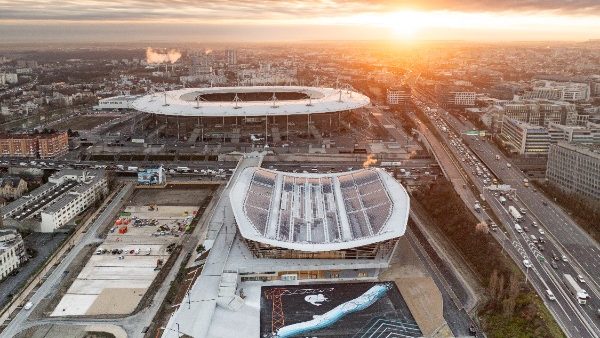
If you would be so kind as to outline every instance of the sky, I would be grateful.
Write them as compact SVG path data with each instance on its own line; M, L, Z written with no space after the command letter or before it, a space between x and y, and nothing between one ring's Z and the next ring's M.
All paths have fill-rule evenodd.
M252 42L330 40L381 40L404 41L434 40L499 41L532 41L565 40L584 41L590 39L600 39L600 0L368 0L364 1L350 0L205 0L0 0L0 42L114 42L147 41L183 42L187 41L228 42Z

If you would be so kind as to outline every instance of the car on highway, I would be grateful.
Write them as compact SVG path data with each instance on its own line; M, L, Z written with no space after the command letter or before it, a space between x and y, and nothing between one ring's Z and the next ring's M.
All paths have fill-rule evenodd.
M577 277L578 281L581 283L586 283L586 282L582 275L578 274Z
M545 235L545 231L543 229L539 228L539 232L541 235Z
M528 260L527 259L523 260L523 265L527 268L531 268L533 267L532 263Z
M548 289L546 289L546 294L549 300L554 301L556 301L556 298L552 291Z
M533 227L538 227L538 225L536 221L533 221L532 224Z
M552 268L557 269L558 269L558 266L556 262L554 261L553 261L549 264L551 264Z
M562 259L563 262L568 262L568 259L566 255L562 255L561 259Z

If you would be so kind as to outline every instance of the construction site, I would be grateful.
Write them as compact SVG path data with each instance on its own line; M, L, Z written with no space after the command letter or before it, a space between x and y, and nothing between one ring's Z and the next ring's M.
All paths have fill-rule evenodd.
M184 234L193 223L204 200L209 197L210 189L136 189L114 220L108 225L106 237L93 251L90 257L51 313L51 317L64 316L106 316L125 315L133 313L147 294L148 289L161 284L161 278L157 278L171 257L175 259ZM188 205L181 205L185 201Z

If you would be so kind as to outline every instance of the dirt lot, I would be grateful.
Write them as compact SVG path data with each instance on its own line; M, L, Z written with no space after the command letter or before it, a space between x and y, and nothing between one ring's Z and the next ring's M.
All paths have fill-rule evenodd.
M210 194L210 187L200 187L197 189L154 189L150 190L142 189L137 189L132 196L128 205L137 206L141 206L153 204L159 205L180 206L200 205Z
M84 115L82 116L78 116L62 124L61 129L84 130L90 130L99 125L109 121L115 119L115 116L105 115Z

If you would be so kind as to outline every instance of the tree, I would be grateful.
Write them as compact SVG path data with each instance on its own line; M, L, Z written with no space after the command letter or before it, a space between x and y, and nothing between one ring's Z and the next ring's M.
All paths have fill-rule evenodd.
M203 253L206 250L203 244L199 244L196 249L196 252L199 254Z

